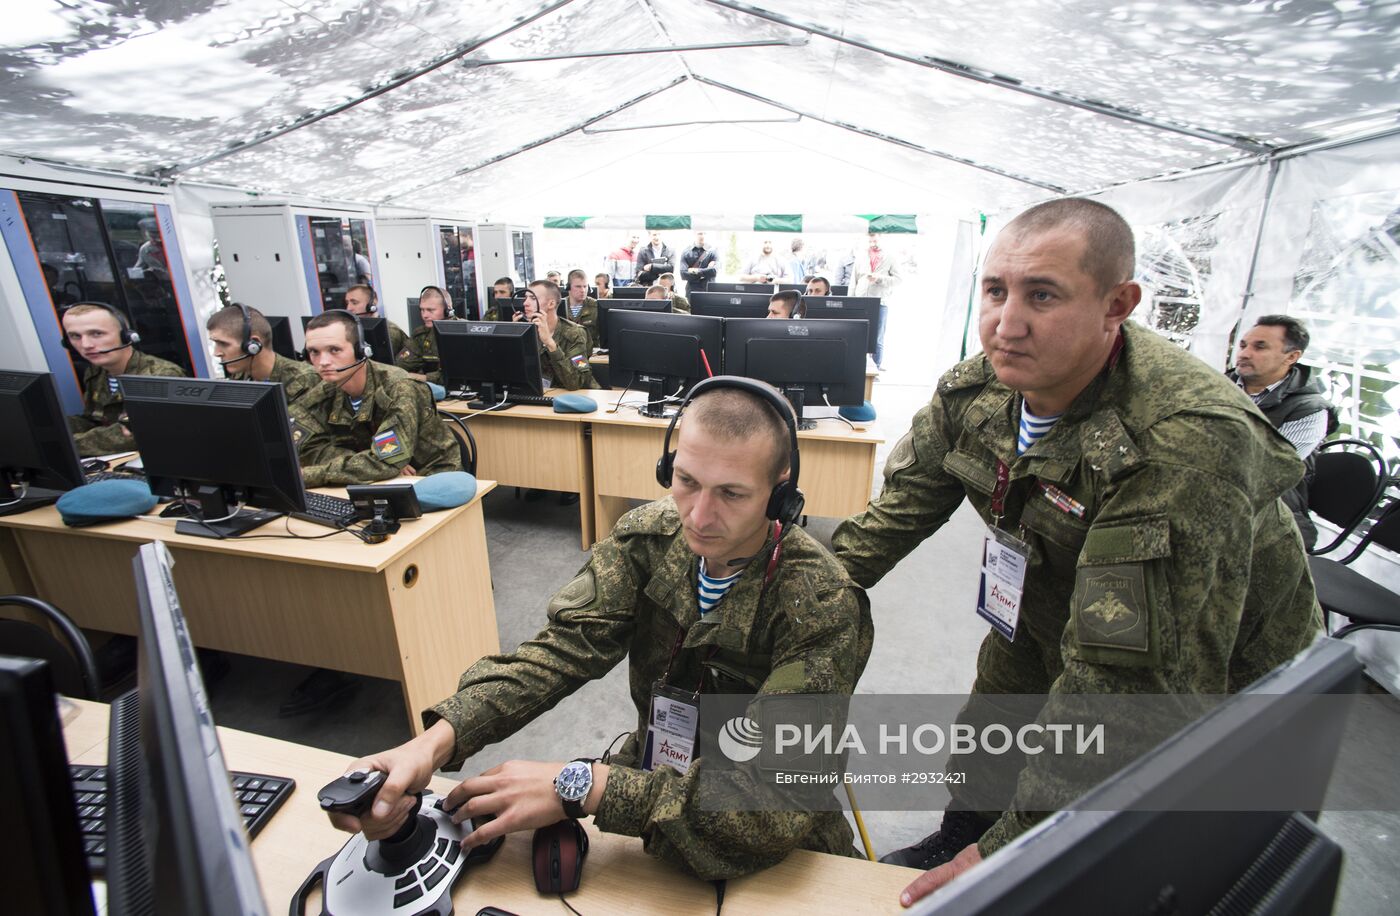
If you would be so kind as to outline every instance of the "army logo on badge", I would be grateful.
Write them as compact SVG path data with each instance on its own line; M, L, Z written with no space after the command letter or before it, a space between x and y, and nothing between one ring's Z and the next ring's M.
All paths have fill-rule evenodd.
M404 450L395 430L391 428L376 434L372 441L372 448L374 455L382 460L390 459L403 454Z
M1080 644L1144 651L1149 649L1143 568L1138 565L1080 569L1073 605L1077 637Z

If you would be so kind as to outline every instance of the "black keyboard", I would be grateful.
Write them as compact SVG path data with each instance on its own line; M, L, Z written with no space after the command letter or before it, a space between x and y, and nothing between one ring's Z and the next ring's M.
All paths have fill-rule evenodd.
M85 474L85 482L89 484L107 480L122 480L127 479L146 480L144 473L135 471L105 470Z
M498 402L492 403L476 400L469 402L468 408L472 410L503 409L514 406L533 406L552 407L554 400L552 396L540 396L521 394L512 394L504 403Z
M307 512L291 512L293 517L334 528L343 528L355 521L355 509L351 500L308 491L306 494Z
M70 765L70 777L77 807L85 852L90 872L94 876L105 874L105 820L107 793L107 766ZM288 778L237 772L230 772L234 797L240 808L249 837L255 837L286 800L295 787L295 781Z

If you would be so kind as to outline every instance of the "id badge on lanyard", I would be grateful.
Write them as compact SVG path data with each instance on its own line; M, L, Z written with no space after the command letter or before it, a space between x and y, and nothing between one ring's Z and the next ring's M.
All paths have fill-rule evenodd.
M668 685L659 679L652 688L648 726L643 758L643 770L652 771L659 765L668 765L682 774L686 773L696 754L699 712L696 702L697 694Z
M1009 641L1014 639L1018 622L1027 565L1030 554L1029 546L1019 538L998 528L1004 507L1004 499L1009 486L1009 470L1003 461L998 460L996 487L992 499L993 523L985 534L977 609L977 613L986 620Z

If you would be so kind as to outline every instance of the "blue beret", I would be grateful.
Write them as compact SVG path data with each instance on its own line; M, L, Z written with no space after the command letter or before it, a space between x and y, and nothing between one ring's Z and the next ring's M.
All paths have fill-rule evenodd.
M572 394L559 394L553 396L553 410L557 413L589 413L597 410L597 402L591 397L584 395Z
M838 413L843 417L853 422L869 422L876 419L876 411L871 401L867 400L860 405L841 406Z
M477 489L476 479L470 474L461 471L438 473L414 483L414 490L421 509L425 512L442 510L456 507L470 502L475 496Z
M78 487L63 494L56 504L64 524L71 526L82 526L137 516L151 511L159 502L145 481L133 479L109 479Z
M435 402L444 400L446 396L446 389L442 386L434 383L428 382L428 386L432 394L433 399Z

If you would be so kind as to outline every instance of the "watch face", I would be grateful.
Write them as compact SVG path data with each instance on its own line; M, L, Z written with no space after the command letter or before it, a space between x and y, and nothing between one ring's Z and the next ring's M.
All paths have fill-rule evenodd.
M554 782L559 796L566 801L581 801L586 797L591 787L592 779L591 767L585 763L574 761L565 766Z

